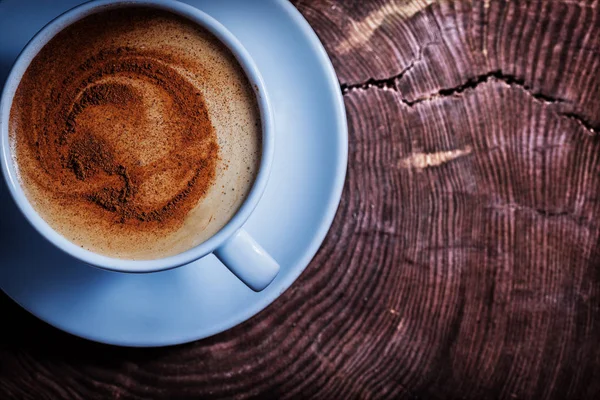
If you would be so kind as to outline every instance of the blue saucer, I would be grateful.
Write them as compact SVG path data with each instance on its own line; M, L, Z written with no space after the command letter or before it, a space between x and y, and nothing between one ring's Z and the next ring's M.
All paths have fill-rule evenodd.
M239 281L212 255L186 266L174 270L144 275L114 273L90 267L67 256L47 242L29 225L13 203L4 182L0 182L0 286L5 293L34 315L60 329L94 341L125 346L165 346L201 339L230 328L248 319L270 304L296 280L318 250L333 220L343 188L347 159L347 131L344 107L337 79L328 57L314 32L296 9L284 0L247 1L243 0L187 0L189 4L196 6L214 17L234 33L251 54L262 73L273 104L277 134L275 154L271 177L263 198L245 227L281 265L282 269L275 281L263 292L255 293ZM72 0L30 2L25 8L19 0L0 0L0 83L4 81L16 56L30 38L47 22L82 1Z

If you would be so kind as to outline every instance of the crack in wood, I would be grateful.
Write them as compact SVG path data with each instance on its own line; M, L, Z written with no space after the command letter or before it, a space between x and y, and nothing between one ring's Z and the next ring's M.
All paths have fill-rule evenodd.
M420 60L419 58L414 60L406 67L400 72L396 75L388 78L380 79L371 78L364 82L353 84L340 84L341 90L343 95L356 90L367 90L373 87L381 89L387 89L398 90L396 83L409 71L413 68L416 62Z
M559 114L569 119L573 120L577 123L583 128L593 135L597 133L596 132L600 131L600 125L594 125L584 117L574 113L561 113Z
M445 97L462 93L469 89L474 89L481 84L485 83L492 79L503 82L510 86L519 86L527 92L534 98L542 101L546 103L561 103L566 101L560 98L556 98L537 92L533 92L531 87L525 84L524 80L518 78L513 75L504 74L499 69L476 77L468 80L464 84L451 88L440 89L434 96ZM407 104L413 105L429 99L429 95L424 97L416 99L412 101L407 100Z
M398 90L397 82L403 78L418 62L422 61L424 55L424 51L429 47L436 44L440 41L434 40L424 44L424 45L420 47L417 57L410 62L404 69L397 74L389 78L379 79L371 78L364 82L353 84L340 84L343 96L344 95L355 90L366 90L373 87L376 87L380 89L389 89Z
M443 88L434 93L411 100L403 96L400 97L401 102L408 107L413 107L421 103L460 94L470 89L475 89L480 85L492 80L504 83L512 87L519 87L533 98L546 104L568 103L568 100L553 97L543 93L533 91L532 87L526 84L524 80L513 75L505 74L500 70L496 70L475 77L468 80L464 84L449 88ZM353 91L368 90L372 88L376 88L386 90L393 90L401 93L398 87L397 82L420 60L418 58L397 75L390 78L379 80L371 79L363 83L355 84L342 84L341 89L344 96ZM557 112L558 115L573 120L591 135L595 135L600 130L600 126L595 125L579 114L572 112Z

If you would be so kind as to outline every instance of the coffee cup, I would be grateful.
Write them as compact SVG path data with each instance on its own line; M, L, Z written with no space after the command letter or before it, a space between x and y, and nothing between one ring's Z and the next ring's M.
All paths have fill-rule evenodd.
M174 1L146 0L133 0L123 1L101 0L86 3L68 11L46 25L27 45L18 57L8 77L0 99L0 155L1 167L9 190L18 207L26 218L40 234L61 250L87 264L104 269L127 273L146 273L162 271L182 266L213 254L236 276L254 291L260 291L267 287L279 272L279 265L252 237L243 227L257 205L265 189L270 172L274 149L274 131L272 111L261 75L248 53L241 44L225 27L208 15L191 6ZM179 16L205 29L229 49L243 70L254 91L260 115L262 133L261 154L257 173L248 195L232 217L220 230L200 244L178 254L162 258L145 260L133 260L107 256L81 247L61 235L36 211L26 193L19 175L14 147L9 132L10 113L17 90L24 75L37 54L61 31L84 18L105 11L120 9L137 6L165 11Z

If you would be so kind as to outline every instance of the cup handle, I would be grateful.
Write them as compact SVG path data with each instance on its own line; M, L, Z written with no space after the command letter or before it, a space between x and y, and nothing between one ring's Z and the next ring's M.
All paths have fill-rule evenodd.
M214 251L215 256L236 276L244 283L254 291L259 292L266 288L274 279L280 270L280 266L244 229L240 229L226 242Z

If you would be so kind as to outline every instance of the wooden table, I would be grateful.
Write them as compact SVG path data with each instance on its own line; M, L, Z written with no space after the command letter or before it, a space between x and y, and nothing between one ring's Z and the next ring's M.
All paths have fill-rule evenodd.
M272 305L250 320L222 334L191 344L161 349L123 349L86 342L49 327L1 296L0 398L146 399L153 398L295 398L344 399L348 398L467 399L600 399L600 50L600 2L596 0L528 1L450 1L446 0L346 1L299 0L294 2L322 38L337 71L347 107L350 133L348 178L339 211L324 246L299 280Z

